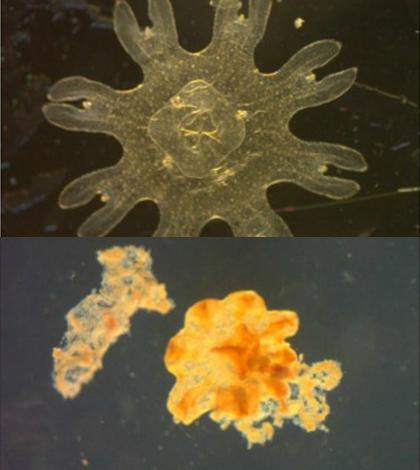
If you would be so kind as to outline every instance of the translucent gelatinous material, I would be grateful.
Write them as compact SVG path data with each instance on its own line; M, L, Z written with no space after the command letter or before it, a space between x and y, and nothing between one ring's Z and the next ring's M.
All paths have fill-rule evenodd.
M210 174L213 169L234 150L240 146L245 136L245 123L235 114L235 110L228 102L213 86L202 80L196 80L189 83L165 106L152 117L149 124L149 134L156 144L161 147L165 154L170 155L184 175L191 177L204 177Z
M315 193L335 199L350 197L360 189L357 182L324 174L331 165L343 170L364 171L367 165L359 152L341 145L300 140L290 132L289 122L297 111L335 100L354 84L357 69L353 68L329 75L318 81L313 72L333 59L340 52L341 44L334 40L323 40L310 44L298 52L276 73L264 74L258 71L254 62L254 49L264 34L272 0L249 0L248 18L238 13L242 2L235 0L213 0L215 15L213 38L208 47L198 53L190 53L179 46L170 0L149 0L149 12L154 27L141 30L128 3L117 0L114 17L115 31L124 49L144 69L144 82L132 90L117 91L103 84L80 77L62 79L52 87L48 96L52 103L43 106L44 114L51 123L69 130L106 133L115 137L123 146L123 156L117 165L82 176L69 184L62 192L59 203L63 209L84 205L99 194L105 205L80 226L79 236L105 236L139 202L149 200L156 202L160 211L160 223L154 236L198 236L206 223L217 217L229 222L235 236L293 236L286 224L269 206L266 196L267 188L274 183L291 182ZM84 104L82 109L70 103L81 100Z
M241 291L230 294L224 300L206 299L192 306L186 315L184 328L170 340L165 357L165 363L168 370L176 376L177 381L168 398L168 407L176 422L188 425L206 413L224 429L232 425L244 435L250 448L254 443L262 444L273 437L275 427L281 427L288 420L308 431L328 430L323 423L330 411L325 395L339 384L342 376L340 365L336 361L326 360L309 366L303 362L303 357L297 355L285 339L297 334L299 323L297 314L292 311L268 311L262 298L253 291Z
M117 247L98 252L98 260L105 267L100 292L93 292L67 314L68 330L63 339L63 347L53 349L55 387L64 398L73 398L78 395L84 384L92 380L97 370L102 368L102 359L109 348L122 335L128 332L130 327L130 319L139 309L152 310L164 314L168 313L173 306L173 302L167 298L166 290L164 284L158 284L151 270L152 262L150 254L142 248L131 246L125 248Z

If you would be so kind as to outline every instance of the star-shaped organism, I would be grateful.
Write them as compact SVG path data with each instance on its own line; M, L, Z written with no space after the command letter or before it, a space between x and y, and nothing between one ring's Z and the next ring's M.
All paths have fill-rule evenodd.
M114 28L121 45L144 72L144 81L133 89L121 91L82 77L71 77L60 80L51 89L48 96L51 102L42 109L50 123L69 130L111 134L122 144L123 155L115 166L94 171L71 182L62 192L59 203L63 209L84 205L100 194L104 206L87 219L77 232L79 236L95 237L107 235L135 205L143 201L153 201L159 206L160 222L154 236L196 237L210 220L220 218L229 224L236 237L281 237L293 236L286 224L270 207L265 192L274 183L291 182L314 193L334 199L351 198L359 189L357 182L325 174L330 166L350 171L364 171L367 164L359 152L345 146L330 143L302 141L291 132L289 122L298 111L330 102L345 93L355 81L357 69L351 68L317 80L314 71L331 61L340 52L341 44L335 40L323 40L312 43L300 50L278 72L266 74L260 72L255 65L254 52L265 31L272 0L250 0L248 17L239 13L241 2L237 0L211 0L215 10L213 39L204 50L192 54L179 45L173 11L169 0L149 0L149 15L154 27L140 28L129 5L124 0L117 0L114 13Z

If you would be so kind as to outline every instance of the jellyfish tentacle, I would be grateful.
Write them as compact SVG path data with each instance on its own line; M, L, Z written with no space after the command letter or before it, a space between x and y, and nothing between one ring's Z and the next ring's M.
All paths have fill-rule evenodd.
M119 198L117 199L111 199L105 203L104 207L103 207L92 214L81 226L78 230L78 237L101 237L107 235L114 227L120 223L135 204L135 202L128 203L126 199Z
M317 176L313 176L309 178L304 175L299 176L295 182L305 189L314 193L334 199L343 199L351 197L357 193L360 189L360 187L358 183L352 180L337 177L325 176L320 172Z
M178 36L174 17L172 7L168 0L150 0L149 5L150 16L153 23L153 27L147 27L142 31L135 16L130 6L123 0L117 0L114 12L114 28L120 42L124 49L137 64L144 69L154 57L169 56L175 52L182 50L178 42Z
M58 80L50 89L47 96L52 101L56 102L73 101L82 99L104 101L111 102L117 98L118 93L110 87L100 82L95 81L79 76L74 76Z
M261 40L265 32L267 24L271 9L272 4L271 0L250 0L249 9L249 21L253 31L251 38L250 37L251 42L250 46L255 47Z
M226 32L230 27L238 18L238 12L241 6L241 2L238 2L238 0L211 0L211 5L216 7L213 31L213 38L212 43L218 43L222 42Z
M59 81L49 90L48 97L52 102L43 106L42 110L44 115L49 122L65 129L69 130L91 132L101 132L115 135L116 128L115 122L112 118L113 114L111 111L115 108L115 103L118 102L118 92L107 86L98 82L92 81L82 77L69 77ZM82 103L83 108L79 108L64 101L75 101L83 100Z
M341 145L321 142L309 142L293 137L293 141L288 143L284 150L285 156L290 151L290 158L294 159L294 155L299 155L299 162L295 161L297 164L296 172L290 181L314 193L335 199L341 199L348 198L356 194L360 189L359 184L355 181L339 177L325 175L328 165L332 165L338 168L350 171L364 172L368 167L365 160L361 154L357 151Z
M105 186L104 182L112 178L114 174L115 167L98 170L84 175L69 183L62 191L59 198L59 204L61 208L66 209L77 207L88 203L96 196L101 193Z
M216 6L216 10L212 42L209 48L210 52L221 47L226 47L226 43L228 42L239 48L246 49L252 52L263 36L268 19L271 7L271 0L251 0L248 19L238 13L242 3L235 0L212 0L211 5Z
M326 151L323 157L325 164L331 164L338 168L344 169L345 170L363 172L367 170L367 164L364 158L361 153L354 149L344 146L336 144L329 144L328 149L324 146Z
M70 77L59 81L49 91L48 96L52 103L47 103L42 109L45 118L51 123L68 130L100 133L104 133L116 136L118 133L118 124L120 120L117 116L121 95L122 94L101 83L89 80L83 77ZM81 101L79 108L77 105L76 101Z
M177 48L179 47L177 30L172 7L169 0L149 0L149 14L154 26L162 37L163 37L167 47L171 49Z
M316 161L319 167L323 165L333 165L338 168L346 170L362 172L367 169L367 164L361 153L354 149L342 145L323 142L308 142L298 139L294 139L293 148L299 152L299 154L304 156L306 161L304 164L305 165L307 161Z
M339 54L342 46L340 42L335 40L321 40L312 43L302 48L289 59L273 77L277 80L283 80L288 78L295 79L308 74L314 70L322 67L328 63Z
M331 74L319 81L314 80L308 83L307 91L301 96L297 95L293 103L293 109L296 111L311 107L315 107L332 101L338 98L351 88L355 81L357 73L357 68L350 68L339 72Z
M142 46L143 40L143 36L135 16L131 8L125 0L117 0L114 11L114 29L120 43L128 54L137 64L141 66L149 61L149 56Z
M43 113L49 122L62 128L67 130L109 134L114 136L118 135L118 119L113 120L109 108L105 106L97 104L95 106L91 105L85 109L81 109L69 104L50 103L43 106Z

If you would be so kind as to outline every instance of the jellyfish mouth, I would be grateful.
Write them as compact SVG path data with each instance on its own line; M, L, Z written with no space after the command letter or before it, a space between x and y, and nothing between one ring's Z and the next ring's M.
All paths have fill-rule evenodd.
M148 131L149 136L166 155L170 156L183 174L188 177L201 178L208 176L225 158L240 146L246 135L245 123L231 103L215 87L204 80L193 80L183 87L178 93L171 97L165 105L153 115L149 122Z

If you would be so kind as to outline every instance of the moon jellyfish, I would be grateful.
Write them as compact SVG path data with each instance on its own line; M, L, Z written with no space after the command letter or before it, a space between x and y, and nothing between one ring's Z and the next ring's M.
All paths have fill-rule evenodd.
M323 142L310 142L299 139L290 131L289 122L298 111L327 103L341 96L354 84L357 70L353 68L331 74L318 80L314 72L328 63L340 52L341 44L335 40L321 40L308 45L299 51L276 73L262 74L255 65L254 50L264 35L272 4L272 0L250 0L248 17L239 13L241 2L237 0L211 0L215 10L213 37L209 45L200 52L190 53L180 46L170 0L149 0L149 15L153 25L141 30L129 5L124 0L117 0L114 13L114 29L123 48L144 71L144 81L133 89L121 91L82 77L71 77L60 80L50 90L43 112L50 123L69 130L109 134L119 141L124 151L116 166L96 170L71 182L61 193L58 204L67 210L86 204L99 195L104 205L84 222L77 235L88 237L105 236L141 201L154 201L159 208L160 220L154 237L197 237L206 223L220 218L230 225L235 237L287 237L293 235L285 222L270 207L266 194L268 187L275 183L290 182L314 193L338 200L353 196L360 188L355 181L327 174L329 167L358 172L366 170L365 160L359 152L346 146Z

